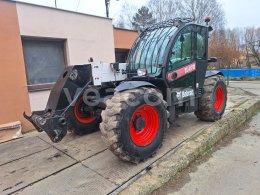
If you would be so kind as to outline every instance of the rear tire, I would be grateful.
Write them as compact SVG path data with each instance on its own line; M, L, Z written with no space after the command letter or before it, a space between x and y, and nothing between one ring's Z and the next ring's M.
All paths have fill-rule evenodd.
M167 128L167 118L166 103L163 101L162 94L155 89L149 88L138 88L117 93L109 100L106 103L107 107L102 113L102 123L100 124L100 128L103 139L111 151L122 160L137 163L146 159L155 153L156 150L161 146L165 132ZM160 102L155 105L146 102L147 98L152 102Z
M227 90L224 78L222 75L217 75L205 79L204 86L204 93L202 97L200 98L199 103L199 107L198 111L195 111L195 115L200 119L204 121L215 121L220 119L224 113L226 107L227 95Z
M96 111L97 114L93 115L84 113L82 110L85 105L81 96L77 101L73 107L71 107L67 114L68 128L68 129L76 134L81 136L82 135L88 134L96 131L99 130L99 125L101 121L101 109L100 111Z

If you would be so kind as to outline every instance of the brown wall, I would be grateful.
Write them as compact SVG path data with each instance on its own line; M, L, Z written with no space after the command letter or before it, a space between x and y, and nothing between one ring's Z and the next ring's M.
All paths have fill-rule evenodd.
M137 37L138 36L138 32L136 31L129 30L117 28L114 28L114 44L116 49L129 49L133 46L132 45Z
M22 50L21 40L17 15L15 3L4 1L0 1L0 76L1 80L0 87L0 124L8 123L19 120L22 122L23 128L23 132L27 130L32 129L32 126L24 119L22 115L23 111L27 111L29 114L30 109L28 93L26 85L27 84L26 79L25 69Z

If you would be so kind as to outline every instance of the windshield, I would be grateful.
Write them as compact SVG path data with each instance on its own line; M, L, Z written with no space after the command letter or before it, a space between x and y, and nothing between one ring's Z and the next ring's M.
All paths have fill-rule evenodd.
M132 49L128 59L130 71L133 72L140 68L145 68L147 71L148 75L153 76L157 76L160 74L161 70L161 66L163 63L163 59L165 51L167 47L172 36L177 29L176 27L172 26L170 27L165 27L143 32L140 36L136 41Z

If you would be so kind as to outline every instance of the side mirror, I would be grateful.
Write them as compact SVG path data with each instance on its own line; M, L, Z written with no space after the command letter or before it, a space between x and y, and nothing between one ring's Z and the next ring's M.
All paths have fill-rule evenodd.
M208 29L209 32L213 31L213 27L211 26L209 26Z
M210 57L208 60L209 63L216 62L217 62L217 58L215 57Z
M181 42L183 43L185 40L184 36L182 35L184 34L181 34L180 41Z

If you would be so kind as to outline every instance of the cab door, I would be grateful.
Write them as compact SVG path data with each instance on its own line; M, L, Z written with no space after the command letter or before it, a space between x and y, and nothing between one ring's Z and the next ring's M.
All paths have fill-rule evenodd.
M175 95L174 102L184 101L190 97L195 97L196 73L196 62L195 45L196 41L195 40L195 31L196 25L188 25L181 30L176 37L170 49L170 54L168 55L166 75L170 88L175 91Z
M195 39L195 46L196 70L196 97L200 97L202 94L204 84L205 76L207 70L208 62L208 47L207 49L208 41L208 31L207 27L198 25L196 26Z

